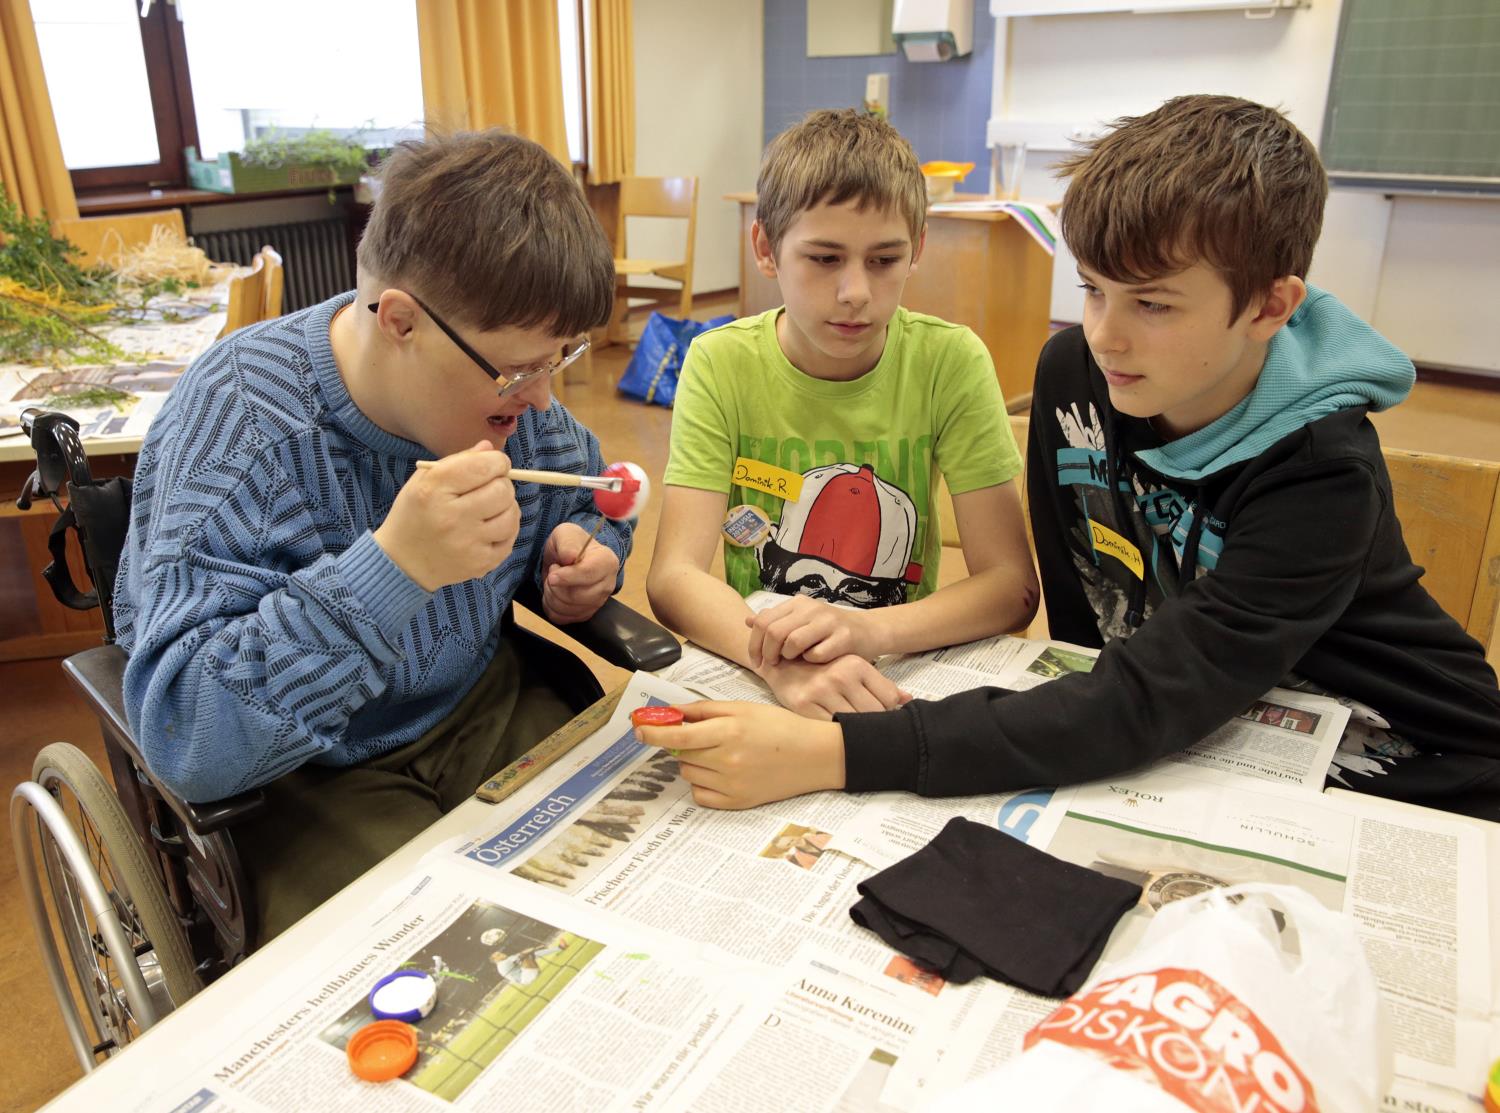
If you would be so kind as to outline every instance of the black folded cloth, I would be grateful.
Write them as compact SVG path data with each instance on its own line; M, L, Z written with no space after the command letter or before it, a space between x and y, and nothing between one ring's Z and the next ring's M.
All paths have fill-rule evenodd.
M862 899L850 908L851 918L918 963L961 985L983 974L1047 997L1065 997L1080 988L1098 959L1116 922L1140 899L1140 887L1055 858L996 829L955 817L925 848L858 885Z

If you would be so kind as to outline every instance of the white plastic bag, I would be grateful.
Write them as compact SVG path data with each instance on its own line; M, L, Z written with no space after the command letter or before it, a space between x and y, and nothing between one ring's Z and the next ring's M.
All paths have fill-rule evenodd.
M1162 907L1132 955L1102 967L1086 985L1025 1037L1026 1051L993 1072L938 1100L931 1110L1108 1110L1112 1113L1236 1113L1366 1113L1377 1108L1390 1080L1392 1058L1383 1003L1351 918L1329 910L1304 891L1282 885L1247 884L1209 891Z

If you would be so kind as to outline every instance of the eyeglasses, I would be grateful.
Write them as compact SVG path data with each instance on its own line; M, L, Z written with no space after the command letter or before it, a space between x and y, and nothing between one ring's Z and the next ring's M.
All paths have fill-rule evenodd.
M493 380L499 384L498 395L504 397L514 393L539 377L557 375L588 351L591 345L587 337L579 337L565 346L562 356L547 363L509 375L502 373L487 361L450 326L414 295L409 295L456 346ZM366 305L371 313L378 313L379 302Z

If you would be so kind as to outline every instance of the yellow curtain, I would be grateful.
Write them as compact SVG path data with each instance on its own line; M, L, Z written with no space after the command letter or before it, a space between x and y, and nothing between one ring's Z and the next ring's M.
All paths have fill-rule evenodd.
M28 0L0 0L0 179L9 195L30 217L45 214L54 220L79 217L73 186L63 158Z
M594 184L610 183L635 174L635 110L632 0L588 0L593 31L590 72L587 81L591 110L589 126L588 180Z
M504 126L541 144L566 165L569 161L562 91L559 33L555 0L417 0L419 47L425 112L428 126L450 132Z

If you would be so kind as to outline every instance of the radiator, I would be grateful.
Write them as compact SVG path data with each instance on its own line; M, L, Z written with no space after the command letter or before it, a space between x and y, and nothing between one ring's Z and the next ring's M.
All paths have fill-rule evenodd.
M283 313L308 307L354 287L354 261L349 220L343 216L322 220L193 233L193 241L211 260L248 265L262 246L270 245L282 256L285 271Z

